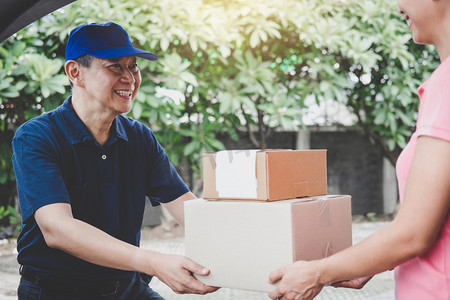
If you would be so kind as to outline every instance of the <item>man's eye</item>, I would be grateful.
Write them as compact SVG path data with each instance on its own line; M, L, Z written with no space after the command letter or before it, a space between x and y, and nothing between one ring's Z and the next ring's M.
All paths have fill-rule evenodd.
M132 70L138 70L138 65L137 64L133 64L131 65L130 65L129 69Z
M108 68L110 70L116 72L120 71L122 68L123 67L119 64L111 64L113 65L109 65Z

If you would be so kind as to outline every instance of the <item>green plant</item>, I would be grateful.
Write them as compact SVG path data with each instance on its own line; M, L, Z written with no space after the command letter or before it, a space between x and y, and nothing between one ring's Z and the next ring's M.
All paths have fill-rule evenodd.
M10 206L4 207L6 206L0 206L0 232L2 231L6 231L7 227L11 229L9 231L10 233L6 235L12 235L18 232L20 229L21 223L20 225L20 220L14 207Z
M8 182L14 181L15 177L14 172L12 166L11 158L12 156L12 150L9 144L5 142L1 142L3 143L0 143L0 184L4 184Z
M371 221L373 221L371 222L377 221L377 216L375 212L370 212L366 214L366 217Z
M190 0L188 6L181 0L138 0L134 1L112 0L93 1L79 0L36 22L2 44L0 52L0 129L13 130L25 121L58 105L70 92L63 73L64 44L71 29L83 23L114 21L122 25L130 34L135 45L155 53L161 58L156 62L139 61L142 77L142 86L129 115L151 126L173 162L189 162L194 170L199 170L201 151L222 149L223 145L213 140L218 136L248 134L256 148L265 148L267 138L278 128L295 131L302 123L306 97L313 97L319 103L330 100L345 104L356 117L357 123L386 157L395 165L399 149L405 146L416 120L415 112L419 102L415 92L419 83L423 81L439 62L430 47L418 46L411 41L411 35L405 22L397 12L395 1L347 0L284 0L280 1L266 0Z

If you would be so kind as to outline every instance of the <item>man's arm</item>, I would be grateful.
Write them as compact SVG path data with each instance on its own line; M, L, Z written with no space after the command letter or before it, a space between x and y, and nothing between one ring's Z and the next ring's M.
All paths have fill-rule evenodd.
M184 202L190 200L196 199L197 198L192 192L188 192L172 201L167 203L163 203L163 207L169 211L169 212L174 218L177 223L183 226L184 226Z
M191 274L207 275L209 271L186 257L175 255L170 255L140 248L122 241L111 236L95 227L74 218L69 203L56 203L41 207L35 213L35 219L49 247L59 249L86 261L102 266L124 270L143 272L157 277L168 285L177 293L190 293L205 294L217 290L217 288L207 286L195 279Z

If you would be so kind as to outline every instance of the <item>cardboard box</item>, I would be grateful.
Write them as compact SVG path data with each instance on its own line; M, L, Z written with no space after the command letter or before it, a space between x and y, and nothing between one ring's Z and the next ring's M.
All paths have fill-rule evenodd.
M221 199L236 199L270 201L327 194L327 179L326 150L236 150L232 151L220 151L216 153L203 153L203 198L212 200Z
M185 202L185 255L211 270L209 276L196 276L200 281L208 285L256 291L270 292L275 287L268 282L270 272L298 260L312 260L326 257L352 245L351 197L346 195L325 195L327 196L311 197L270 202L250 201L210 201L199 199Z

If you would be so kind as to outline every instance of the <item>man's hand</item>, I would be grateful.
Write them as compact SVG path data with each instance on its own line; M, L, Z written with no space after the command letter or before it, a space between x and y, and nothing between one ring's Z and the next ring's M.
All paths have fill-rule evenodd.
M218 287L207 286L196 279L192 274L204 275L209 275L209 270L189 259L183 256L166 254L159 253L157 259L153 264L153 274L172 289L176 294L187 294L189 293L202 295L213 292L219 289Z
M276 289L272 291L269 295L271 299L307 300L313 299L322 289L324 285L319 280L319 274L318 263L314 261L309 262L303 261L299 261L283 267L271 273L268 281L273 284L280 280L280 282Z
M346 280L333 283L331 286L336 287L343 287L347 288L360 289L364 287L365 285L373 276L366 276L368 277L363 277L350 280Z

